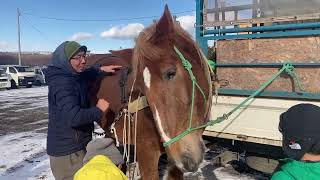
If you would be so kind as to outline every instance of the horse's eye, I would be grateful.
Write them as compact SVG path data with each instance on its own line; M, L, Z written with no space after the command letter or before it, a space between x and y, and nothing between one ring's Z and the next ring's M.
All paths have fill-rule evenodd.
M170 69L166 71L164 77L165 75L165 79L167 80L170 80L174 78L176 74L176 69Z

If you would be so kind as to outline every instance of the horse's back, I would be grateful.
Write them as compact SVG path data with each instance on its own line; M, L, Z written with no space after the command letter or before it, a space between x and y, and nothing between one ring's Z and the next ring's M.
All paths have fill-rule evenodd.
M90 66L98 64L103 66L106 65L117 65L126 66L130 66L131 62L132 54L133 50L131 49L125 49L123 50L115 51L111 51L111 53L109 54L94 54L87 57L87 65Z

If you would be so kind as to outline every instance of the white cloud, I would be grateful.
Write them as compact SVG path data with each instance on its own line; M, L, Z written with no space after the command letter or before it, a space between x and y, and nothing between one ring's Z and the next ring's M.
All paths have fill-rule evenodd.
M0 50L8 49L9 47L9 43L5 41L0 41Z
M104 38L121 39L133 39L138 36L138 35L144 28L143 24L137 23L133 23L125 26L119 26L113 27L110 29L101 33L101 37Z
M82 32L78 32L78 33L73 34L71 38L70 39L70 40L75 41L79 41L93 38L94 36L93 34L89 33Z
M185 15L187 16L183 16L177 17L177 19L176 20L180 22L181 27L188 32L193 36L195 35L195 30L194 26L196 17L194 16L196 15Z

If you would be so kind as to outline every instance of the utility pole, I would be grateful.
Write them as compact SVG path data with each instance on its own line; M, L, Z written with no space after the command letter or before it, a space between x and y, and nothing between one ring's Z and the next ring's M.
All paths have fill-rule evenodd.
M17 18L18 32L18 55L19 65L21 65L21 51L20 36L20 12L18 7L17 9Z

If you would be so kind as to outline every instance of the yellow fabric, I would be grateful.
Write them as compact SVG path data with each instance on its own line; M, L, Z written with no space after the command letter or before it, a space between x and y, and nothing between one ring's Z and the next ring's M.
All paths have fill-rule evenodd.
M115 165L113 163L108 157L101 155L96 155L86 164L79 170L77 172L74 177L74 180L126 180L128 179L119 168Z

